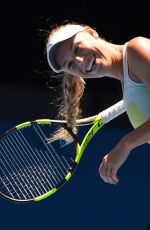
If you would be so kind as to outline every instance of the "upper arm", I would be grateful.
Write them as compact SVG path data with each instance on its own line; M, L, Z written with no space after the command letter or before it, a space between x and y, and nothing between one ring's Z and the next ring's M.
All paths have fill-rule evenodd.
M128 42L127 51L128 61L130 75L135 77L149 87L150 87L150 39L142 37L136 37Z

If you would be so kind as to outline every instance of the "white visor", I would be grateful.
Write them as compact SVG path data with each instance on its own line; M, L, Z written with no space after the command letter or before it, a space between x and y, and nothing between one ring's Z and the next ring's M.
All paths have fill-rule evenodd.
M77 33L81 31L85 30L85 27L78 25L66 25L54 33L49 41L48 40L47 47L47 59L50 66L54 72L59 73L63 71L63 69L59 67L56 63L54 59L54 55L57 45L61 42L72 37L73 36Z

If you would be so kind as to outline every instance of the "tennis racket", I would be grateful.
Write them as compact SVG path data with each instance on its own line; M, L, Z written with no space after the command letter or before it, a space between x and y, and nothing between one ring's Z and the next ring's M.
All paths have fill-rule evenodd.
M121 114L125 111L123 100L114 105L95 116L77 120L77 126L81 126L90 125L82 141L78 142L78 136L74 135L70 130L68 130L71 140L68 144L62 137L53 139L53 133L61 127L66 127L66 121L62 120L39 119L37 120L25 122L14 127L3 134L0 139L0 195L2 197L15 202L25 202L40 201L52 195L70 179L78 164L89 142L102 126Z

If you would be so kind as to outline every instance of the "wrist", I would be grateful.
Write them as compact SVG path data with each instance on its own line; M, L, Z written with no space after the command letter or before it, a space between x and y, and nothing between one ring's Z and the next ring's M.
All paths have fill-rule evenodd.
M123 137L119 143L119 144L121 147L122 148L127 152L131 153L129 152L133 150L132 149L136 148L135 147L135 145L133 141L129 136L124 136L126 137Z

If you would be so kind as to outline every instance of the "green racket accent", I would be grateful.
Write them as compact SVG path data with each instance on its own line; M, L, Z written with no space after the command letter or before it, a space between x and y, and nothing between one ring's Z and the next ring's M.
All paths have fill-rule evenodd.
M17 130L28 127L29 126L33 123L29 121L27 122L25 122L20 124L16 126L16 129L19 129ZM48 119L37 119L39 120L35 120L34 123L38 122L36 123L40 124L51 124L51 121Z
M40 196L35 198L34 201L40 201L50 196L56 192L57 190L57 188L53 188L53 189L46 193Z
M51 121L48 119L39 119L35 121L39 124L51 124Z
M82 142L81 146L77 145L76 154L75 162L79 164L79 162L85 149L87 145L95 134L104 124L105 123L101 120L99 120L95 122L94 126L91 127L84 138Z
M72 174L69 172L66 176L65 178L67 181L71 178Z
M27 122L25 122L20 124L16 126L16 130L17 128L18 130L29 126L33 123L29 121ZM42 124L51 124L51 121L48 119L37 119L39 120L35 120L34 123L36 123L36 121L39 125Z
M54 188L45 194L35 198L34 200L36 201L40 201L50 196L57 191L57 188ZM71 178L72 174L69 172L66 176L65 178L67 182L70 178Z
M16 129L19 129L17 130L30 126L31 124L30 120L29 122L25 122L16 126Z
M77 143L76 150L76 155L75 162L78 164L80 161L81 155L82 157L81 150L81 146L78 144Z

